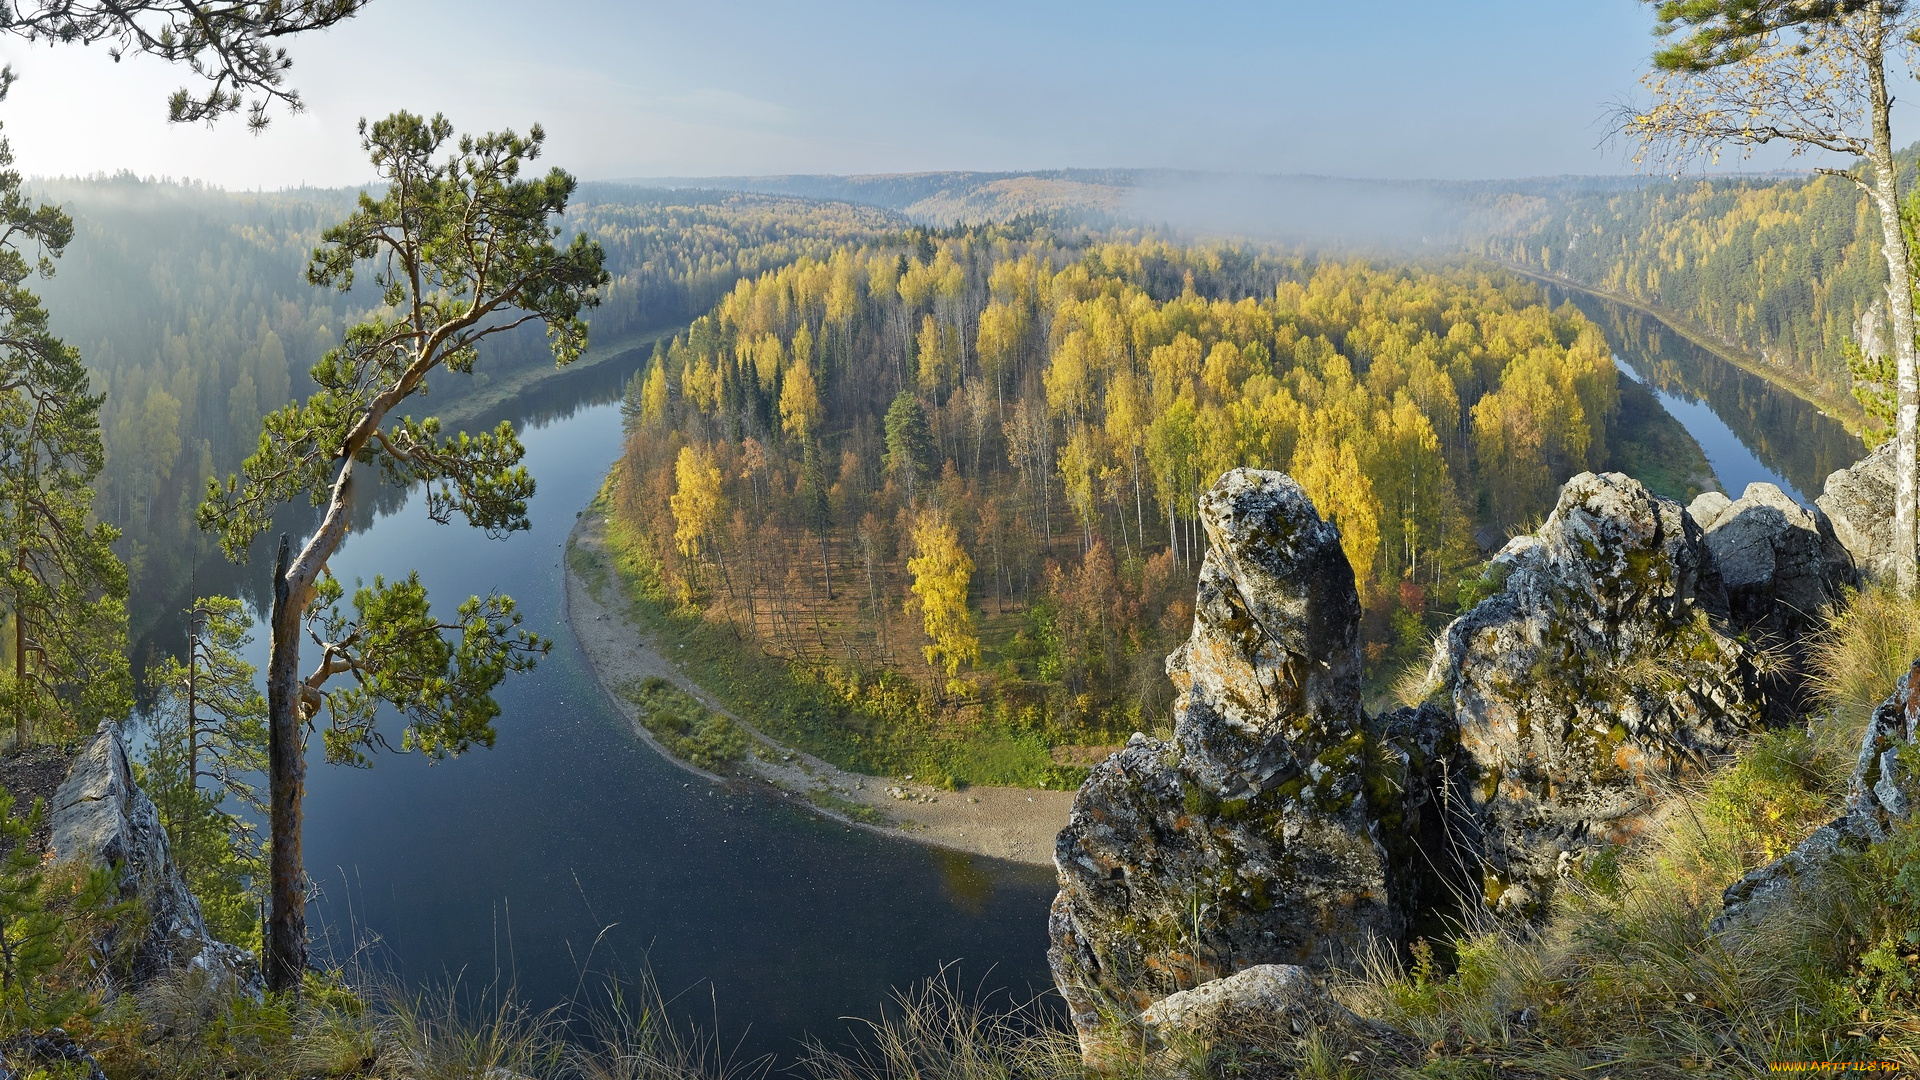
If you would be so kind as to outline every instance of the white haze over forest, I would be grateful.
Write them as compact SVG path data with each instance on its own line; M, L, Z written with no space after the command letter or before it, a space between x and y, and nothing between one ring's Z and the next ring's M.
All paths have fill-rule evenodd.
M1172 12L1150 3L888 5L869 0L803 5L757 0L726 6L567 0L530 7L505 0L375 0L362 15L330 31L292 41L293 81L310 106L256 138L238 122L169 129L163 103L180 75L145 57L114 64L101 49L0 47L22 79L0 111L24 173L46 176L120 172L197 179L233 189L355 185L366 178L354 124L402 108L446 112L462 130L545 124L551 160L584 177L895 173L945 169L1150 168L1233 173L1456 179L1634 172L1624 147L1606 144L1605 106L1634 94L1651 45L1649 10L1637 0L1545 5L1508 0L1444 4L1196 3ZM1766 154L1726 167L1766 169L1814 163Z

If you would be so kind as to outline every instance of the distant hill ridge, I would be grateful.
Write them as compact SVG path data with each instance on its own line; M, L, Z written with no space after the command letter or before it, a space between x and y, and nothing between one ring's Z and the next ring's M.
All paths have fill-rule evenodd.
M1246 174L1170 169L1116 168L1026 170L1022 171L943 171L858 175L811 174L655 177L608 181L609 186L727 190L861 204L893 210L917 221L938 225L971 224L1034 213L1094 217L1116 222L1188 224L1191 217L1203 228L1291 234L1302 231L1290 218L1242 212L1243 205L1277 200L1346 206L1417 201L1423 209L1457 208L1460 202L1482 203L1502 195L1536 196L1630 190L1656 181L1640 176L1559 176L1479 181L1369 179L1305 174ZM1406 225L1404 214L1387 212L1385 224ZM1224 207L1229 213L1208 213Z

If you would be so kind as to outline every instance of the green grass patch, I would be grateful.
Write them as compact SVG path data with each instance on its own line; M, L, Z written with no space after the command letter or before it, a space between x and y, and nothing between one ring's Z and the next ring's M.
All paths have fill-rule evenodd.
M726 774L753 747L751 736L725 716L705 707L690 695L660 677L649 677L623 688L623 693L639 707L642 724L674 755L700 768Z
M1608 428L1608 470L1621 472L1636 478L1654 493L1686 504L1714 482L1714 473L1701 447L1678 420L1666 411L1646 387L1623 374L1619 377L1620 407Z
M566 557L570 567L583 581L594 596L603 598L612 584L612 578L606 561L596 554L581 548L571 537L566 549Z

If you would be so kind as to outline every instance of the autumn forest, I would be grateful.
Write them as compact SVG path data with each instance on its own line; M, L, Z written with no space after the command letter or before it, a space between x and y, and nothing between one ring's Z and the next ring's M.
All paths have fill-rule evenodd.
M1367 655L1379 684L1420 651L1440 616L1457 608L1491 545L1546 512L1563 477L1608 462L1608 422L1620 397L1610 352L1596 328L1570 307L1548 310L1536 285L1480 266L1406 267L1285 255L1239 246L1180 246L1149 236L1088 237L1027 222L845 245L747 280L656 352L627 390L628 443L609 492L632 561L665 601L726 627L807 673L871 740L891 722L957 737L1035 739L1051 747L1102 746L1159 723L1169 699L1161 662L1190 625L1193 576L1204 548L1195 503L1208 479L1241 464L1288 470L1338 524L1368 612Z

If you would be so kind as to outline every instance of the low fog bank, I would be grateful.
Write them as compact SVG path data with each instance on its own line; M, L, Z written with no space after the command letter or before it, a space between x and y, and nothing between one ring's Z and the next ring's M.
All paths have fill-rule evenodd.
M1550 199L1571 194L1625 190L1657 182L1657 178L1632 176L1566 176L1497 181L1389 181L1301 175L1244 175L1161 171L1143 173L1112 216L1117 223L1155 227L1187 235L1243 238L1309 247L1430 251L1476 245L1489 236L1511 230L1547 210Z
M644 178L611 182L664 189L688 188L736 191L858 203L907 213L928 223L944 225L956 222L932 220L934 203L965 198L1012 183L1111 189L1117 194L1135 187L1143 171L1126 169L1062 169L1018 172L943 171L863 175L797 174L752 176L666 177Z
M1473 197L1423 184L1362 181L1310 176L1239 176L1210 174L1163 174L1150 177L1130 192L1114 215L1120 221L1159 227L1182 233L1241 236L1253 239L1317 245L1456 247L1464 219L1472 209Z

